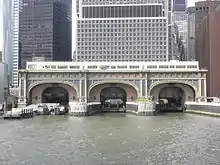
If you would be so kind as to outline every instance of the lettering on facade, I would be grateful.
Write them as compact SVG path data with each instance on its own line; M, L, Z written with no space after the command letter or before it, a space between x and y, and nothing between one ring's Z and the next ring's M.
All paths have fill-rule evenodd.
M100 68L101 70L105 70L109 69L109 66L107 65L101 65Z

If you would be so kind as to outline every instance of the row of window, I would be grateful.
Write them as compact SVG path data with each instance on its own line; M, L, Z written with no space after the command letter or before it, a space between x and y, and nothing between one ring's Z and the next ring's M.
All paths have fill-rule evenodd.
M94 4L92 5L103 4L141 4L156 3L160 3L164 4L164 0L146 0L148 1L144 0L82 0L82 4L85 5L89 5Z
M132 40L130 39L126 39L121 37L103 38L80 38L79 35L77 41L80 42L86 42L90 41L95 42L93 41L99 42L97 41L104 42L114 42L116 43L117 41L121 41L120 42L117 43L121 43L122 40L124 43L125 41L129 42ZM151 41L157 43L155 44L160 44L158 43L166 45L166 41L160 41L160 37L147 37L149 38L143 37L133 37L132 39L133 43L140 43L141 45L145 45L145 42L143 41ZM94 43L91 44L94 45Z
M87 20L83 19L77 20L82 24L94 24L92 23L101 24L125 24L123 25L130 24L154 24L152 23L157 24L162 24L160 23L166 24L167 22L167 20L166 19L150 18L152 19L147 18L149 19L143 19L139 18L137 19L118 19L110 20L112 19L108 20L107 19L105 20L95 20L91 19Z
M117 37L124 37L121 39L130 40L128 39L133 39L133 37L138 36L145 38L146 41L147 39L151 40L151 37L156 37L160 40L166 40L166 35L161 35L163 36L159 35L164 33L160 33L154 32L156 33L78 33L78 37L83 37L81 38L85 37L88 38L86 37L95 38L100 38Z
M95 56L91 56L91 53L89 57L89 55L78 56L78 59L110 59L108 58L115 59L132 59L130 58L137 59L135 58L140 59L138 58L144 59L148 59L152 58L152 59L156 58L156 59L160 58L162 59L164 58L165 60L166 56L166 55L163 54L159 55L151 55L153 54L149 55L143 54L135 55L131 54L133 55L124 54L126 55L117 55L113 54L109 55L111 54L107 55L100 55L100 54Z
M85 28L83 29L92 28L97 28L101 29L106 28L130 28L128 27L137 29L146 28L150 28L154 29L155 28L159 28L164 27L165 29L167 25L165 24L160 23L162 24L123 24L125 25L121 24L113 24L115 23L109 24L102 24L104 23L97 24L93 23L83 24L79 22L78 23L78 29L82 29Z

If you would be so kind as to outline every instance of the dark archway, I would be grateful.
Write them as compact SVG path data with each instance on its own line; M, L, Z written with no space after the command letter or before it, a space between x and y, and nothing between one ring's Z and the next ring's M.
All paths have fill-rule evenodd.
M112 108L126 108L127 97L127 93L126 92L123 88L117 87L107 87L103 89L102 90L100 94L100 101L103 108L105 107ZM125 109L124 110L125 112Z
M168 86L163 88L162 88L159 93L158 99L160 100L161 99L167 99L169 105L172 106L180 107L184 105L185 101L185 94L182 88L173 86Z
M102 89L102 90L100 94L100 100L101 102L107 99L123 99L126 103L127 99L127 95L126 92L123 88L117 87L109 87Z
M65 105L69 103L69 95L67 90L61 87L49 87L45 89L42 94L42 103L59 103L63 105Z
M167 86L163 88L159 91L158 99L161 104L161 100L162 102L162 106L165 102L166 105L162 108L164 108L163 111L176 111L183 110L183 109L185 102L185 94L182 88L173 86Z

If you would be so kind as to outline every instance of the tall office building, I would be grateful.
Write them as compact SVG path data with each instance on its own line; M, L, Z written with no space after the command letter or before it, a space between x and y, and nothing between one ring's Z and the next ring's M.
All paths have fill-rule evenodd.
M177 11L175 12L181 11L181 12L186 10L187 4L187 0L173 0L173 11Z
M19 13L19 2L22 0L6 0L8 1L3 1L3 60L7 65L8 69L7 69L9 76L9 84L12 86L18 86L18 33L19 17L18 19Z
M217 0L213 1L209 0L211 1L204 1L196 2L195 5L195 58L198 62L199 60L200 67L203 67L203 63L206 62L201 59L205 59L204 58L200 56L204 56L204 52L201 52L203 45L200 43L202 42L200 38L200 34L202 33L201 29L202 25L202 22L207 15L208 17L210 7L214 7L215 8L219 3L220 5L220 1Z
M188 25L188 29L187 27L188 31L187 52L187 60L192 61L190 60L195 60L195 7L190 7L187 9Z
M45 0L41 1L31 0L22 0L22 6L19 15L19 68L26 68L26 62L38 59L42 59L45 61L64 61L71 60L71 0Z
M3 55L1 50L0 53L0 62L3 62Z
M182 50L181 55L179 58L179 60L187 60L187 28L187 12L186 14L187 1L185 0L173 0L173 15L172 17L174 25L175 23L178 27L179 33L182 44L183 42L184 49Z
M81 0L79 3L79 16L77 19L77 61L165 61L169 60L169 33L169 26L171 24L172 0L153 0L149 1L143 0L101 0ZM171 32L171 25L170 29Z
M208 69L207 78L207 96L214 97L220 97L220 73L219 75L220 66L219 64L220 58L219 54L220 50L220 35L219 31L220 27L220 4L216 6L215 4L209 6L209 10L208 15L204 18L200 24L200 32L198 38L198 42L199 47L197 49L199 53L199 56L197 56L199 62L202 68L204 68Z

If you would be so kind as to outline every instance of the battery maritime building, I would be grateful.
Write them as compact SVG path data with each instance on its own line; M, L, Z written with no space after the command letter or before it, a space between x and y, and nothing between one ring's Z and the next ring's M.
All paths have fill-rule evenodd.
M76 60L79 61L165 61L169 60L169 27L171 24L171 14L172 10L171 7L172 3L171 0L116 0L79 0L79 12L77 20L77 51Z

